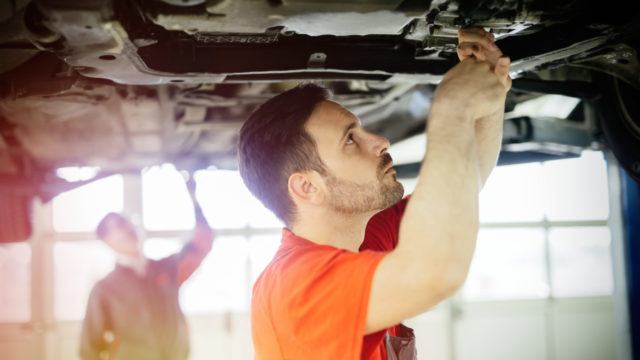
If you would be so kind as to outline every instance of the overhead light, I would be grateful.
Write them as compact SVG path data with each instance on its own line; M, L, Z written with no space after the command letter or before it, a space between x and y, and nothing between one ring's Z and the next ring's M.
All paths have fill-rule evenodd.
M60 178L70 182L90 180L96 176L100 169L99 167L62 167L57 169L56 170L56 175Z

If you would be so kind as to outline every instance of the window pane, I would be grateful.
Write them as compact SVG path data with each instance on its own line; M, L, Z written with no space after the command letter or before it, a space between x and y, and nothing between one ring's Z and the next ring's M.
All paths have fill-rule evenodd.
M29 322L31 315L31 293L30 289L31 281L31 250L29 244L25 243L18 243L14 244L0 244L0 323L15 322Z
M248 226L256 228L273 227L282 227L282 223L256 199L249 192L244 185L237 171L212 170L196 171L195 177L198 184L197 196L206 218L214 228L243 228ZM181 175L172 165L167 164L160 167L154 167L143 172L143 201L144 223L146 228L152 230L184 230L194 228L194 218L193 207Z
M281 239L281 234L277 234L269 235L251 236L250 241L251 280L251 286L255 282L264 269L270 262L275 254L280 245Z
M61 194L53 199L53 225L55 230L61 232L93 232L101 219L109 212L121 212L123 209L123 179L121 175L114 175L88 184Z
M272 227L278 228L282 227L282 223L251 194L245 186L238 172L232 171L217 170L215 171L201 171L196 174L196 178L201 186L202 203L203 211L215 228L240 228L248 226L257 228Z
M463 288L462 296L468 300L502 300L532 298L543 298L547 296L549 291L545 275L544 232L540 229L480 229L476 250L468 278Z
M543 219L543 187L541 183L542 168L539 163L497 167L492 173L480 194L480 222L514 222L539 221Z
M575 228L552 228L549 235L550 244L552 284L552 291L554 296L559 297L606 296L613 294L613 282L611 252L610 248L611 236L608 227L577 227Z
M142 173L143 222L146 229L153 230L182 230L194 228L195 223L193 206L182 175L170 164L166 164L161 166L155 166L145 170Z
M104 277L114 268L115 258L112 252L102 241L96 240L87 241L57 242L54 246L54 312L56 320L65 321L81 320L84 316L89 295L95 283Z
M143 250L144 256L150 259L158 260L174 254L180 251L185 242L179 239L165 238L149 238L144 241L142 246Z
M249 295L248 247L246 238L235 236L219 236L215 239L211 252L204 260L200 267L184 285L180 295L182 309L188 314L235 311L240 312L247 312L249 307Z
M557 221L572 220L596 220L607 219L609 215L608 190L606 166L602 152L584 151L580 158L546 162L544 166L544 175L546 180L544 196L546 203L548 219Z

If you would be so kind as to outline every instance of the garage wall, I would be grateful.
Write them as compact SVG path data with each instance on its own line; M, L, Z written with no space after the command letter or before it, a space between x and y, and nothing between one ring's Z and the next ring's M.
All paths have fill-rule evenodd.
M448 302L429 312L406 322L416 331L419 359L442 360L510 360L515 359L530 360L603 360L616 358L614 332L613 305L610 298L595 298L570 300L544 301L492 302L469 304L457 308ZM218 359L241 360L254 359L251 345L250 320L248 314L218 314L188 317L191 332L192 360ZM56 325L52 341L55 360L76 359L81 326L79 322L64 322ZM451 314L457 314L454 321Z
M532 359L599 360L616 358L614 331L614 312L611 298L592 298L571 300L503 302L468 304L462 306L458 318L454 323L454 358L459 360L476 359Z

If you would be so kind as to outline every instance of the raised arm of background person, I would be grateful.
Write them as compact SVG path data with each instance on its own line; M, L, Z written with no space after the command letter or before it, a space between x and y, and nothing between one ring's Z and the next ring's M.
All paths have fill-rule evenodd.
M91 292L88 302L84 319L82 324L82 328L80 346L80 358L83 360L98 360L103 358L104 353L108 351L109 345L105 339L105 334L108 330L108 318L105 306L103 302L102 292L96 285Z
M201 208L195 194L196 188L195 181L191 175L186 184L194 206L196 223L191 241L185 245L181 252L178 268L177 279L180 285L190 277L202 262L211 249L214 235L212 230L204 216Z
M475 247L478 227L478 195L481 181L478 162L474 120L493 113L503 107L506 91L505 74L494 72L488 63L471 58L460 63L447 72L436 92L428 120L429 139L426 154L416 187L407 205L400 227L398 246L382 259L374 275L367 313L366 334L379 331L425 311L450 295L464 282Z
M476 119L475 133L481 181L482 187L495 167L501 147L503 130L504 110L505 109L501 108L492 114ZM510 62L508 58L503 59L503 54L494 42L494 36L480 27L470 27L472 28L460 29L458 34L459 42L457 53L459 60L463 61L468 58L473 57L479 60L489 62L490 66L495 69L496 65L508 68ZM509 89L511 86L511 81L507 79Z

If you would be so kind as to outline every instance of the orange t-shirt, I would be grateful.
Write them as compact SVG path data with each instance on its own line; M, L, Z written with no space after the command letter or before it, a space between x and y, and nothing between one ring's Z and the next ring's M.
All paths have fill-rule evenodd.
M319 245L297 236L284 228L282 243L273 259L260 276L253 288L252 313L252 333L257 360L289 359L293 360L334 359L363 359L370 360L387 359L383 341L386 331L395 336L395 327L387 330L364 336L366 318L372 280L376 268L381 259L396 246L399 226L406 203L406 198L397 204L375 215L368 223L364 241L358 253L352 252L326 245Z

